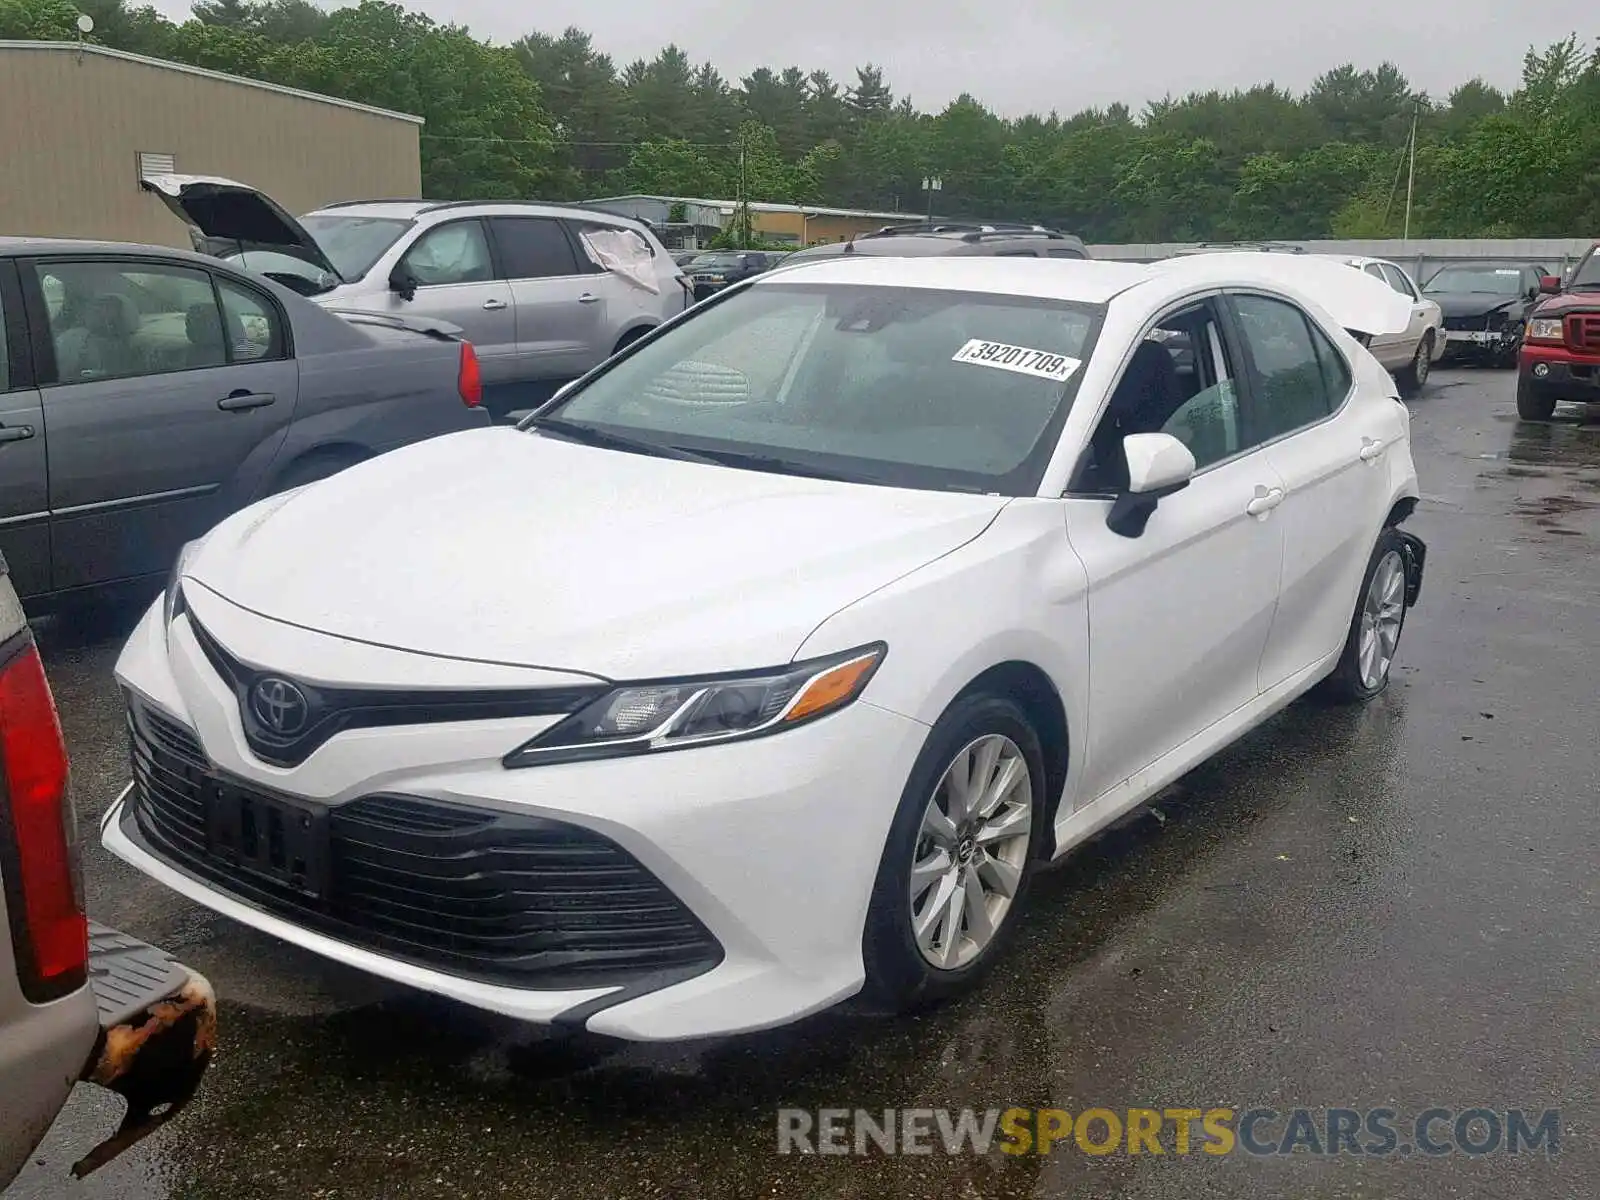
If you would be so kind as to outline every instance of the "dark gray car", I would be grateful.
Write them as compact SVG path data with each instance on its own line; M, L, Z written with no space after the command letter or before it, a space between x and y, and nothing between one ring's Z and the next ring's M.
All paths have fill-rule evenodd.
M431 436L487 424L475 351L446 323L385 315L328 311L280 286L205 256L153 247L28 239L0 239L0 548L24 599L56 598L101 585L164 575L182 545L255 498L324 477L352 463Z

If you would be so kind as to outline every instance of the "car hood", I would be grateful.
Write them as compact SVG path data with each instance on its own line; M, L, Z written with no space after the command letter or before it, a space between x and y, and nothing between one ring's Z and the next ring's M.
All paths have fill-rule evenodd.
M333 635L438 656L585 672L619 680L744 670L788 662L815 627L844 606L976 538L1006 504L1005 498L836 483L602 450L502 427L443 437L389 453L306 488L256 504L223 522L187 560L184 575L256 614Z
M1529 316L1554 316L1581 310L1593 311L1600 310L1600 291L1568 291L1545 297Z
M141 178L141 186L157 195L169 209L191 228L191 238L197 251L219 257L230 251L271 250L303 260L328 273L334 280L343 278L308 231L283 207L251 186L219 177L161 174Z
M1487 315L1492 312L1509 310L1522 304L1522 297L1481 293L1425 293L1424 298L1437 304L1445 317L1466 317Z

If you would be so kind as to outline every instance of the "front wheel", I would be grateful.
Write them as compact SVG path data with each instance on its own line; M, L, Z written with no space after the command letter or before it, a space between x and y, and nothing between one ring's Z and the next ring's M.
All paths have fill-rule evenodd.
M1029 867L1043 830L1045 772L1039 738L1020 707L1003 695L976 695L959 699L933 727L904 790L882 856L863 937L867 999L896 1013L938 1003L969 989L998 956L1022 906L1031 878Z
M1387 686L1407 613L1407 574L1405 545L1396 529L1389 527L1380 535L1372 553L1341 657L1336 667L1322 687L1323 696L1335 702L1365 704L1381 693Z
M1557 403L1554 397L1539 392L1534 386L1530 378L1524 375L1519 377L1518 382L1516 400L1518 414L1522 419L1543 421L1548 420L1553 416Z

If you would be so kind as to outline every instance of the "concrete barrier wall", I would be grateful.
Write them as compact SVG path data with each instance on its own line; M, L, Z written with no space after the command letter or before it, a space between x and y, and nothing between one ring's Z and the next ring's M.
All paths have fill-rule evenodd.
M1575 239L1475 239L1332 241L1283 241L1274 244L1298 246L1310 253L1373 257L1391 260L1406 268L1421 285L1445 264L1468 262L1501 265L1536 265L1558 276L1575 265L1595 242L1592 238ZM1177 252L1195 248L1195 243L1099 245L1088 247L1093 258L1123 261L1147 262L1169 257Z

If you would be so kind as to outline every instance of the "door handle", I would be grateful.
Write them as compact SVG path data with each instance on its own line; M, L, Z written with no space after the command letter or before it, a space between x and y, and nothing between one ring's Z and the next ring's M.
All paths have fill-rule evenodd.
M483 302L482 309L489 311L497 311L505 309L507 305L504 301L492 298Z
M600 297L591 293L584 293L578 298L578 302L584 304L591 304L599 301Z
M1250 516L1264 516L1279 505L1284 500L1284 489L1277 487L1268 488L1262 485L1256 485L1254 498L1247 504L1246 511Z
M1387 443L1363 436L1362 445L1358 455L1363 462L1372 462L1382 456L1387 450Z
M225 398L218 400L217 407L224 411L244 411L269 406L275 403L276 398L274 394L256 393L240 390L231 393Z
M0 444L31 439L34 435L34 429L30 426L0 426Z

